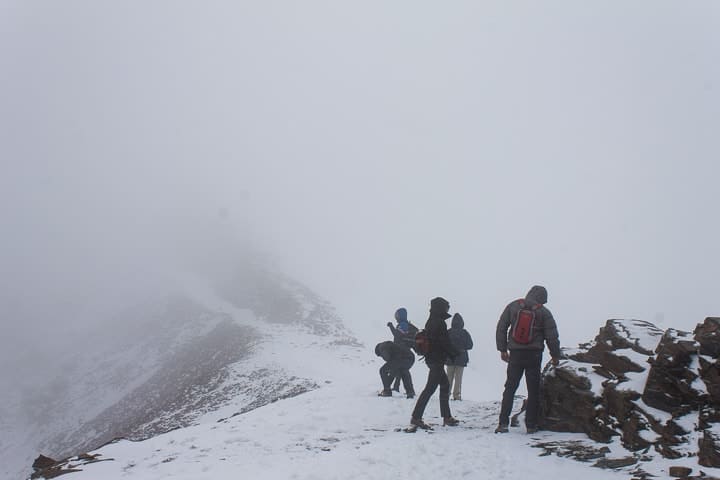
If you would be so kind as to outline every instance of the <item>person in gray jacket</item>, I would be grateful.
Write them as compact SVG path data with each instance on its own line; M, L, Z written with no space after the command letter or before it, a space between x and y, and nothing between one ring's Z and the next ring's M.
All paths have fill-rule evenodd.
M458 350L459 354L453 358L449 358L446 362L447 375L449 380L453 400L458 401L462 399L461 390L462 392L462 381L464 369L470 360L467 351L473 349L473 342L470 334L464 327L464 319L459 313L455 313L452 318L451 327L448 331L449 338L454 347Z
M496 433L508 433L509 417L512 409L515 392L524 373L528 392L526 415L526 427L528 433L535 433L538 429L539 395L541 379L541 368L544 345L547 344L553 365L558 365L561 355L559 338L557 326L550 310L545 307L547 300L547 291L545 287L536 285L532 287L524 299L516 300L507 305L499 319L496 330L496 345L502 360L508 363L507 373L498 425ZM524 324L530 326L526 335L520 341L515 333L521 311L533 313L532 322Z

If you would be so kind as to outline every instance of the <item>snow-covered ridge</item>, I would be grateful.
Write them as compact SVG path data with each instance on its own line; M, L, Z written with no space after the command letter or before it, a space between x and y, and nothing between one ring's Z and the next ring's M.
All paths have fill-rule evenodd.
M77 339L73 355L63 360L62 375L47 394L29 397L21 392L16 393L17 404L4 407L9 412L16 411L25 401L29 412L42 412L13 422L10 414L1 418L6 427L0 440L3 478L21 478L39 452L58 459L93 449L117 438L143 440L185 426L216 421L317 388L319 381L298 365L297 358L291 353L296 344L313 345L316 349L359 344L342 324L331 305L298 283L262 268L244 265L244 281L256 280L250 287L243 283L235 284L236 277L224 278L186 277L174 295L149 301L118 313L112 326Z
M112 480L141 479L206 480L228 478L296 479L300 480L430 478L540 478L604 480L633 478L638 465L626 462L627 451L620 443L598 444L579 433L541 432L528 436L523 428L511 428L509 434L499 435L493 433L498 418L499 402L479 402L469 398L451 404L453 415L462 420L459 427L442 427L436 393L429 405L424 419L435 426L430 432L404 433L414 402L401 395L383 399L375 395L380 384L376 369L383 363L367 348L321 345L311 335L284 334L277 336L256 362L268 365L281 356L288 355L295 360L298 369L317 379L317 388L301 395L280 400L242 414L224 415L219 419L180 429L139 442L119 441L89 453L88 457L70 459L63 467L78 470L67 477L72 480L97 479ZM642 466L658 478L669 478L669 469L685 464L656 456ZM428 371L421 362L411 369L417 383L421 384ZM481 369L467 372L466 382L482 382ZM707 474L713 475L713 469L702 469ZM516 398L516 410L523 398ZM581 450L585 458L576 457ZM570 449L577 459L571 460ZM695 467L692 474L700 475Z

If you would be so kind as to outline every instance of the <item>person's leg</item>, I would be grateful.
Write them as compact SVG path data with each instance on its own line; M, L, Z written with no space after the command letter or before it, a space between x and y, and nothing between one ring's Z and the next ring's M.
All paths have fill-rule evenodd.
M383 386L383 392L390 392L390 386L392 382L393 378L391 371L391 366L389 362L387 362L381 367L379 371Z
M465 366L456 366L454 374L454 386L452 391L453 393L453 398L456 400L461 400L462 380Z
M421 419L428 402L438 386L436 375L433 375L433 370L430 368L426 385L425 387L419 396L412 414L412 419Z
M398 364L398 369L395 374L400 377L401 377L404 389L406 394L409 398L413 398L415 394L411 376L409 370L413 362L405 361Z
M394 391L399 392L399 389L401 377L400 376L396 376L394 380L394 382L392 388Z
M439 364L434 368L438 383L440 387L439 399L440 401L440 410L442 418L447 418L451 417L449 402L450 390L449 381L443 365Z
M537 428L538 424L539 403L540 399L539 397L541 380L541 374L542 352L536 352L538 353L528 358L528 363L525 370L525 375L528 394L526 417L526 426L529 430Z
M411 375L408 369L403 369L401 373L402 380L406 395L410 398L414 397L415 393L412 381Z
M450 390L453 390L455 371L457 367L454 365L447 365L446 368L446 372L449 383Z
M512 360L508 363L507 370L507 375L503 395L499 421L499 425L509 425L509 419L514 400L515 393L519 385L520 380L523 374L524 369L522 365L514 362Z

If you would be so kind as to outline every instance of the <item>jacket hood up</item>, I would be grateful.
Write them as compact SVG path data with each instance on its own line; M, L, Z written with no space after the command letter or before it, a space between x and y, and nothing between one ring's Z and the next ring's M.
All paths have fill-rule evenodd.
M462 316L458 313L455 313L452 318L451 325L452 328L458 328L460 329L464 328L464 320Z
M534 285L529 291L526 296L526 301L529 303L541 304L543 305L547 303L547 299L548 295L545 287L537 285Z
M431 300L431 305L430 310L431 316L436 316L442 318L444 321L452 316L448 313L450 306L449 302L445 299L441 297L436 297Z

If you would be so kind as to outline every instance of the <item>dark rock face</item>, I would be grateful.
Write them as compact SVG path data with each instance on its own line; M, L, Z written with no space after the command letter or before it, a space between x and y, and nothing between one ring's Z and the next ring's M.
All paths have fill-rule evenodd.
M43 455L39 455L33 463L32 468L37 471L37 470L41 470L57 465L58 461L51 458Z
M567 357L558 367L547 366L543 374L543 428L554 431L584 433L597 442L609 442L616 437L629 452L635 452L629 458L638 458L652 450L667 458L697 457L699 466L720 467L720 439L717 433L720 427L720 399L720 317L709 317L691 333L670 329L664 332L648 322L633 320L608 320L593 342L581 345L578 349L566 351Z
M90 455L85 453L73 457L57 461L45 456L41 455L37 458L33 464L34 473L30 477L31 480L40 479L49 479L58 477L67 474L82 471L81 466L98 462L111 460L113 459L102 459L100 454Z

